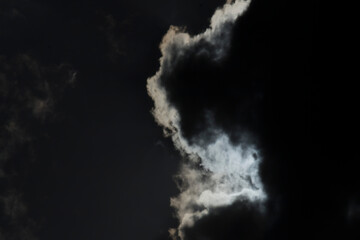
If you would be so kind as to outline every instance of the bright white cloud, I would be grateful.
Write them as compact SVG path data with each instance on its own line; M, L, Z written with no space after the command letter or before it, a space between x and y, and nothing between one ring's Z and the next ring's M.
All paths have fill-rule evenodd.
M264 201L266 197L258 172L261 155L254 145L244 144L232 145L227 135L216 129L208 130L217 137L212 141L206 144L202 141L190 145L183 136L180 126L180 117L178 111L168 103L165 90L160 83L186 53L190 49L197 45L202 41L206 41L213 48L208 56L214 61L221 60L227 53L230 44L231 30L232 23L248 8L250 1L236 0L226 2L222 8L217 9L211 19L210 27L201 34L192 36L178 28L172 26L164 37L160 47L162 54L159 71L152 77L148 79L147 89L150 96L154 101L153 115L158 124L164 128L165 135L171 137L176 147L188 160L183 163L178 175L182 182L179 196L171 199L171 206L177 209L177 213L180 223L177 231L171 228L170 233L175 237L176 233L182 239L184 239L183 227L191 227L200 218L207 215L212 208L230 205L236 201L243 199L251 201ZM198 51L207 51L207 49L201 49Z

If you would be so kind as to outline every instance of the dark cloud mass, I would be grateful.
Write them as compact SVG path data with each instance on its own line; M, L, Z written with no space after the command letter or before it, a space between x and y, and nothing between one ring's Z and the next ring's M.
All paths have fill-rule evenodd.
M265 59L268 55L268 49L264 46L255 42L250 42L249 35L243 27L250 23L247 16L251 13L247 13L240 19L238 24L244 25L239 28L239 36L233 40L237 46L233 46L231 42L227 43L231 46L229 51L233 52L235 47L239 48L239 53L228 56L219 62L213 58L216 47L205 41L201 41L193 47L186 49L181 58L171 70L169 73L166 72L161 80L161 85L166 89L166 93L170 103L178 110L181 117L181 128L185 137L190 140L209 128L209 122L211 121L231 136L234 141L239 133L259 132L261 130L260 121L264 95L264 80L269 71L266 67Z
M194 227L185 229L185 236L189 239L210 239L214 240L229 239L233 239L256 240L265 239L265 230L269 227L269 223L264 214L260 213L257 208L262 207L255 205L255 207L252 203L238 202L229 207L224 207L216 210L210 215L199 220Z
M261 95L261 76L255 79L251 71L256 71L254 62L246 61L247 51L236 59L228 58L228 53L232 51L232 32L237 19L242 22L247 14L246 10L250 3L246 1L233 1L216 10L211 20L210 27L200 34L191 36L182 29L171 27L165 36L160 47L163 55L160 61L161 66L157 74L148 80L148 90L155 103L155 107L153 111L156 121L165 128L165 133L171 136L177 149L190 161L185 160L179 174L182 182L179 186L181 192L179 196L171 200L171 205L176 208L180 223L177 234L173 228L169 230L174 239L176 234L181 239L191 239L184 230L195 226L206 217L211 217L216 209L223 206L228 206L238 199L246 199L257 204L266 198L258 172L258 166L261 158L250 133L254 132L258 124ZM245 39L239 43L244 49L249 42ZM245 125L248 129L240 128Z
M270 2L254 0L247 11L233 24L231 22L223 25L223 33L231 32L231 40L227 39L226 35L211 41L204 39L198 41L194 44L178 44L175 39L174 47L160 47L163 51L162 67L156 76L159 80L159 92L163 88L169 106L167 112L156 104L163 101L150 91L150 95L155 99L155 116L159 124L165 126L165 133L172 135L176 147L183 151L181 146L184 141L190 145L207 145L216 141L218 131L223 132L230 137L234 145L252 142L259 147L263 160L260 166L260 175L268 198L263 212L250 204L243 206L239 203L220 209L210 209L206 215L198 218L193 226L183 228L185 239L296 239L312 235L318 237L333 236L356 239L357 232L354 228L356 220L346 222L345 218L353 219L351 213L356 212L354 205L346 203L352 194L344 185L358 186L358 181L349 180L353 178L341 171L347 171L338 163L331 161L327 148L325 124L321 126L320 113L316 107L320 98L324 96L322 91L318 91L319 82L313 75L312 42L312 8L305 4L290 3L283 1ZM217 59L217 52L222 51L217 41L222 41L229 45L223 58ZM331 183L331 174L340 174L344 179L335 178L336 184ZM354 163L342 159L348 164L354 167ZM179 173L184 176L183 180L188 178L186 174ZM160 117L168 115L170 120ZM347 216L344 209L350 209ZM180 142L177 136L180 131ZM166 35L164 41L169 41ZM178 119L178 123L171 120Z

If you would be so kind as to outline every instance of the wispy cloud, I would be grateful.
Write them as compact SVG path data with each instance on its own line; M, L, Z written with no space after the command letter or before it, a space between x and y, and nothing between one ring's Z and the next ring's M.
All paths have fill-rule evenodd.
M22 189L16 183L18 178L24 178L18 170L19 165L28 162L33 161L32 155L34 140L41 137L43 133L36 131L36 126L42 126L45 122L49 122L54 116L55 106L61 98L64 91L75 83L76 79L76 72L69 65L63 64L53 65L43 64L35 58L27 54L20 54L15 56L0 56L0 110L1 114L0 123L0 179L6 183L5 188L0 191L0 213L2 225L0 228L0 239L27 239L31 240L36 239L34 233L36 225L27 214L28 208L23 196Z

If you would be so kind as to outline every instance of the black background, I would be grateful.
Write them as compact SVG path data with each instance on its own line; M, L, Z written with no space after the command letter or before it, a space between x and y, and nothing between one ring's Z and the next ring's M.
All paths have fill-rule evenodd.
M219 0L182 1L178 0L134 1L71 1L1 0L0 5L0 38L1 72L6 78L1 79L1 151L10 152L0 166L5 175L0 178L0 196L19 196L8 205L0 200L0 240L23 239L167 239L169 227L176 227L177 222L169 205L169 198L178 193L172 177L177 170L180 157L168 139L163 138L161 129L156 125L150 112L153 104L146 91L146 80L158 70L160 53L158 46L170 25L186 26L189 33L196 34L205 29L214 10L224 2ZM337 237L341 239L354 238L359 217L359 182L354 159L335 155L338 140L329 119L334 108L331 99L332 95L325 90L321 74L314 74L317 63L314 53L313 38L316 28L314 8L311 2L253 0L249 10L235 25L230 54L220 71L227 71L221 89L234 89L236 102L222 101L223 97L210 90L203 101L207 104L219 106L218 121L231 134L231 126L239 124L250 130L258 140L264 158L260 173L268 195L268 217L253 215L252 207L234 206L204 220L187 232L190 239L292 239ZM55 106L40 119L28 109L29 93L32 97L53 99ZM184 75L217 76L209 73L205 67L188 70ZM12 136L6 126L15 119L20 131ZM28 62L35 62L43 67L44 74L36 75ZM50 83L50 89L39 91L35 86L45 81ZM75 73L77 78L73 84L65 84L69 74ZM260 102L253 101L254 94L262 97ZM22 205L26 207L26 212L15 209ZM65 64L65 70L56 70L60 64ZM31 56L25 65L23 55ZM184 117L192 111L186 107ZM26 136L31 140L21 141Z

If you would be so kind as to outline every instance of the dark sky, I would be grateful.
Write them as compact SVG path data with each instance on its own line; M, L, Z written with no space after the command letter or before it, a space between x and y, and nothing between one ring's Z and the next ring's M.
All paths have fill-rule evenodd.
M168 239L168 228L177 226L178 222L170 205L170 198L179 193L173 178L177 171L181 158L169 138L164 138L162 130L155 122L151 112L154 103L147 93L146 82L159 69L160 41L171 25L184 26L191 35L205 30L215 9L225 3L221 0L204 0L102 1L0 0L0 240L100 240ZM249 10L234 26L230 52L225 64L215 67L203 60L192 62L191 57L179 68L170 82L164 84L175 107L179 108L183 117L182 126L189 142L203 124L199 109L210 109L215 112L215 122L236 142L239 127L251 132L261 148L264 155L260 174L269 197L267 204L268 215L260 215L250 206L235 204L203 219L192 229L187 230L187 240L284 239L337 236L341 239L356 239L356 230L360 217L359 182L353 162L349 159L331 160L331 146L325 116L327 97L313 70L313 39L315 13L311 2L253 0ZM194 97L184 99L193 89Z

